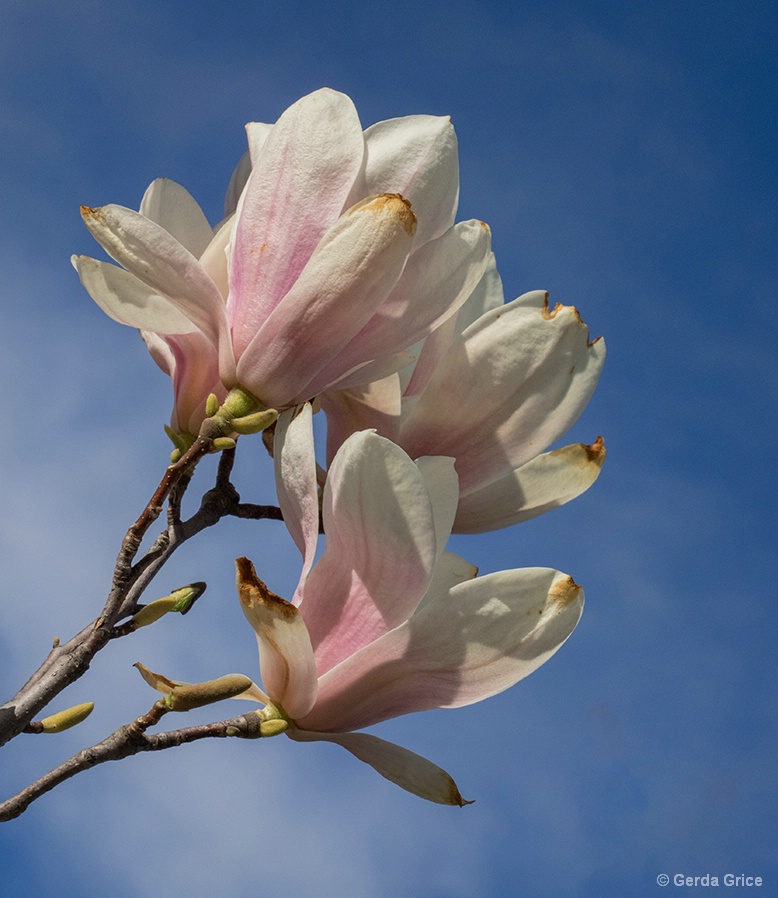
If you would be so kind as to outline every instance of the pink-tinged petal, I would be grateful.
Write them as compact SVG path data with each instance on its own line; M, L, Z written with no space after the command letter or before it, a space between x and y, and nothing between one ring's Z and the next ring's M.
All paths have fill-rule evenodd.
M78 274L82 284L95 302L109 317L118 322L135 328L147 330L162 334L199 332L197 326L179 311L168 298L155 292L132 274L114 265L87 257L73 255L71 261Z
M223 301L217 286L200 265L197 259L163 228L138 213L120 206L109 205L96 209L82 207L82 216L87 227L104 249L120 264L153 290L169 298L172 304L198 327L216 346L226 324Z
M356 111L349 97L325 88L305 97L286 110L264 141L241 199L231 257L229 311L236 354L240 356L272 311L292 287L324 235L339 216L362 164L364 153L364 139Z
M415 245L420 247L424 243L441 235L454 223L459 193L459 175L457 139L449 118L424 115L414 115L380 122L365 130L366 155L365 167L352 192L350 203L375 193L392 192L400 193L410 200L419 218L419 226L415 238Z
M369 734L361 733L327 734L309 732L292 727L287 732L288 736L298 742L326 741L340 745L360 760L372 767L382 776L407 791L429 801L445 805L464 806L473 802L463 799L453 779L442 769L428 760L402 747Z
M603 439L599 437L592 445L574 444L540 455L513 471L487 485L478 487L460 499L454 528L455 532L464 533L485 532L525 521L566 503L580 495L590 487L598 477L606 456Z
M556 652L577 625L583 606L583 591L569 576L550 569L532 568L495 573L463 583L428 601L410 620L377 640L320 678L317 702L310 714L296 721L301 728L327 732L359 729L398 715L436 708L451 708L474 703L505 690L534 671Z
M394 373L385 378L357 387L341 390L334 390L324 393L321 398L321 406L327 417L327 465L331 463L337 451L349 436L361 430L374 429L378 434L395 442L399 431L401 403L400 383L398 375Z
M461 492L466 493L524 464L559 438L579 417L595 388L605 357L605 346L601 338L590 344L588 331L574 307L557 306L552 312L547 308L546 294L540 292L484 314L449 347L401 432L401 443L413 458L423 454L456 456ZM542 297L544 306L537 308L535 298Z
M274 444L275 478L279 503L287 528L303 556L303 566L295 598L298 601L315 556L319 532L319 504L313 434L312 409L308 402L303 407L283 411L276 422Z
M213 231L199 205L184 187L169 179L161 178L152 182L146 190L140 206L140 214L161 226L195 257L199 258L213 238Z
M146 343L150 353L161 369L171 376L174 394L174 410L171 419L172 428L181 433L197 434L205 417L205 403L209 393L215 393L221 400L227 394L219 380L217 354L211 343L199 332L176 335L158 335L148 331L141 331L141 335Z
M472 292L482 276L490 256L491 235L487 225L477 221L468 221L456 225L439 238L426 244L411 255L400 279L374 314L341 352L338 362L351 367L367 360L404 350L424 337L456 311Z
M238 593L244 614L255 631L259 647L260 667L264 688L272 701L280 705L291 718L304 716L314 704L317 690L315 663L308 632L295 606L273 593L257 576L251 561L239 557L236 561Z
M361 432L350 437L339 451L331 467L324 492L323 515L326 542L325 551L307 578L301 609L314 647L319 675L408 618L426 592L436 557L433 510L424 480L417 467L397 445L371 432Z
M448 318L425 339L411 378L404 392L404 397L411 398L421 393L429 381L435 369L453 342L468 327L486 312L504 306L504 296L501 279L497 270L494 254L490 252L484 273L473 291L458 311Z
M237 372L240 383L270 406L279 408L313 398L305 387L365 323L393 287L405 266L415 226L415 217L407 202L399 196L387 195L373 198L350 210L326 234L293 287L263 325L239 360ZM344 362L342 374L352 367Z

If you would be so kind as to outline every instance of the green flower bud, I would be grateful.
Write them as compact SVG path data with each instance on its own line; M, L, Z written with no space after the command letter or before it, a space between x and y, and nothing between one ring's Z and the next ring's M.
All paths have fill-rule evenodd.
M172 596L167 596L150 603L141 608L131 619L136 629L152 624L168 613L176 609L177 600Z
M228 450L235 448L237 442L233 439L228 437L216 437L212 442L213 449L217 451Z
M206 417L212 417L218 412L220 404L218 398L215 394L211 393L207 398L205 408Z
M47 717L40 721L41 731L45 733L58 733L77 725L87 718L91 713L94 707L94 702L82 703Z
M265 409L248 415L232 419L231 425L234 432L245 435L258 433L263 431L277 420L278 416L277 410L273 409Z
M262 737L270 737L278 735L286 731L290 725L285 719L272 719L270 720L262 721L260 724L260 733Z

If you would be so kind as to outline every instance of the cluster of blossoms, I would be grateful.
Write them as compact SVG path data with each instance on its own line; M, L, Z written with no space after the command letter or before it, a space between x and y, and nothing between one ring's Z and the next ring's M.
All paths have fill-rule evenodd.
M451 533L490 531L528 519L577 497L595 481L605 456L602 440L545 451L577 420L595 388L605 356L602 340L591 341L575 307L550 308L545 292L531 292L505 304L486 225L476 220L455 223L459 185L456 137L447 117L411 116L381 122L364 131L348 97L325 88L294 103L275 124L248 124L249 150L232 176L223 221L214 229L186 190L167 179L152 182L137 212L116 205L81 210L88 228L118 266L81 256L72 260L88 293L113 319L139 329L155 361L170 375L175 395L171 431L182 447L192 442L218 399L243 397L242 420L270 421L278 498L287 527L302 555L302 573L292 602L271 593L247 559L237 560L239 601L258 638L262 684L239 696L263 703L261 715L293 739L334 741L407 790L440 803L464 803L452 779L438 767L403 748L357 730L404 713L474 703L508 688L547 660L574 630L583 608L583 591L569 576L548 568L525 568L478 576L475 567L444 548ZM319 411L327 418L326 466L317 465L312 416ZM326 535L323 553L314 565L320 530Z

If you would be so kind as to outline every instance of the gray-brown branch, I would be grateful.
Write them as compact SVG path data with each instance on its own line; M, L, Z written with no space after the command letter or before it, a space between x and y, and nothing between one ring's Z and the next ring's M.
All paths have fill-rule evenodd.
M105 762L120 760L144 751L159 751L207 738L223 738L235 736L242 738L256 738L260 736L260 720L255 712L222 721L148 735L145 730L159 721L165 710L158 702L147 714L120 728L102 741L91 747L81 751L0 805L0 822L10 821L22 814L31 803L63 782L80 773Z
M40 667L13 698L0 707L0 746L19 735L38 713L68 686L86 672L96 654L116 635L116 623L136 610L142 594L175 550L202 530L212 526L227 515L257 519L266 518L282 520L278 507L244 504L229 479L235 450L222 452L215 486L204 494L199 510L187 521L180 521L180 502L189 480L191 468L208 450L208 444L198 439L179 461L168 467L162 480L142 513L125 535L115 568L112 587L99 617L66 642L54 646ZM160 513L164 502L169 497L170 501L167 526L142 558L134 563L141 540Z

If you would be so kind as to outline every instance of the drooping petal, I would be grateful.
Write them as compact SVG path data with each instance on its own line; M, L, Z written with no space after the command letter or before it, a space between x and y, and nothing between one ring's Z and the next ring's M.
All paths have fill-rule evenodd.
M424 115L413 115L379 122L365 130L366 155L365 167L352 192L350 204L374 193L397 192L409 199L419 219L419 227L415 236L415 247L441 235L454 223L459 193L459 176L456 134L449 118Z
M135 328L148 330L159 334L188 333L198 331L197 326L174 306L167 297L155 292L131 273L117 266L88 257L73 255L71 261L78 274L82 284L99 307L115 321Z
M470 533L485 532L525 521L567 503L587 490L598 477L605 459L605 445L599 436L593 445L574 444L537 456L517 469L460 497L454 529L457 533Z
M161 226L197 259L201 256L213 237L213 231L199 205L185 188L170 179L160 178L151 183L144 194L140 207L140 214Z
M317 669L320 675L365 645L400 624L411 615L427 589L436 557L433 510L424 480L417 467L397 445L371 432L360 432L349 438L336 456L329 473L324 493L323 513L326 542L324 553L312 570L305 586L301 608L316 654Z
M473 803L462 798L455 781L444 770L423 757L395 744L369 734L359 733L330 734L309 732L292 727L287 732L288 736L298 742L326 741L340 745L360 760L372 767L382 776L405 790L422 798L440 804L462 806Z
M312 411L311 404L307 403L300 408L285 410L279 417L276 424L274 444L275 479L279 503L287 528L303 556L303 565L295 600L299 602L306 579L314 560L319 534L319 505L313 435Z
M304 716L314 704L316 696L316 678L315 663L308 632L296 607L270 591L257 576L251 562L244 557L236 560L238 593L243 611L256 633L260 657L260 667L264 688L272 701L281 705L291 718Z
M327 461L329 465L340 447L350 435L360 430L375 429L378 434L396 442L400 422L401 398L399 377L396 373L361 386L348 389L328 391L321 396L322 409L327 416Z
M576 626L583 608L583 590L567 575L542 567L499 572L467 581L430 600L411 619L358 652L320 678L317 702L309 715L296 721L300 727L318 731L352 731L398 715L442 707L452 708L477 702L508 688L534 671L557 651Z
M96 209L82 207L82 215L88 229L108 253L125 268L153 290L166 297L216 345L225 327L223 299L216 285L200 265L197 259L163 228L136 212L120 206L109 205Z
M347 96L325 88L306 96L286 110L264 140L241 200L231 255L229 312L237 357L241 355L272 311L292 287L324 235L339 216L362 164L364 153L364 139L356 110ZM257 151L253 142L249 149Z
M305 387L364 324L390 291L405 267L416 220L407 202L398 196L388 195L374 198L350 210L328 231L290 291L268 318L240 357L237 370L239 382L269 405L277 408L311 399ZM342 374L351 366L344 363Z
M488 483L530 460L561 436L579 417L595 388L605 357L604 343L600 338L590 344L588 331L575 308L559 306L549 312L546 293L537 292L484 314L459 337L444 355L401 432L401 443L411 455L448 455L456 457L461 490L464 494L480 484Z

